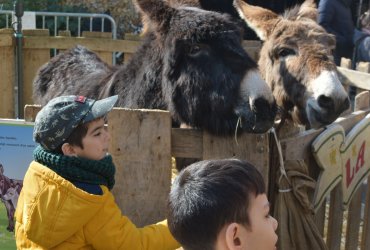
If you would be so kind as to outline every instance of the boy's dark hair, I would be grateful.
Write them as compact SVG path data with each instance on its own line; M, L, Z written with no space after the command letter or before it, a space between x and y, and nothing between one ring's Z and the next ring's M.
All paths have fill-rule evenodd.
M169 196L168 209L168 225L171 232L178 242L187 250L213 250L220 230L227 224L235 222L243 225L249 229L250 223L248 213L250 205L251 195L255 196L265 193L265 184L262 176L258 170L251 164L245 161L234 159L226 159L224 160L211 160L198 162L191 165L182 170L174 182Z
M74 129L70 135L65 141L65 142L57 147L53 152L52 150L53 153L62 154L63 154L62 147L63 144L65 143L69 143L71 145L79 146L82 150L83 148L82 139L86 136L88 129L88 123L81 123Z

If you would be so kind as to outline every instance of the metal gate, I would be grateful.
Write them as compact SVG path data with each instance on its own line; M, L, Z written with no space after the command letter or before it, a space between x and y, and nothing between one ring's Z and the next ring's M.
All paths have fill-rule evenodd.
M71 35L81 36L83 24L88 24L87 31L102 31L100 32L111 31L113 40L117 38L117 27L113 18L106 14L80 13L43 12L31 12L35 19L34 21L36 28L49 29L51 34L57 37L60 26L59 24L63 18L63 30L70 31ZM16 63L15 67L16 71L16 81L14 86L15 98L15 108L16 112L15 117L19 118L23 118L23 90L23 69L22 46L22 41L23 37L22 30L22 18L24 14L22 5L20 4L15 5L14 11L4 10L0 9L0 28L13 28L16 42ZM115 52L113 52L112 63L116 65L116 59ZM74 23L74 27L77 27L77 30L71 30L71 24ZM106 30L106 23L110 23L109 30ZM53 49L53 54L56 55L57 51ZM52 23L54 25L46 25L48 24ZM100 25L99 30L96 28Z

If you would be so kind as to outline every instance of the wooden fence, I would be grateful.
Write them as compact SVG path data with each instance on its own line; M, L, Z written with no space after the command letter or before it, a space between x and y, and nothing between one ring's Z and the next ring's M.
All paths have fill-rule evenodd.
M143 225L157 221L165 217L167 195L170 189L172 168L171 157L199 158L204 159L235 157L251 161L262 173L266 181L266 186L274 185L276 178L274 172L277 168L273 161L274 155L273 144L269 134L242 134L238 136L237 140L233 137L223 137L213 136L201 130L171 128L171 118L169 112L157 110L134 110L122 108L114 108L108 118L108 128L113 137L109 148L117 168L116 179L117 183L113 191L117 201L124 214L128 215L137 225ZM369 217L370 205L370 192L368 187L363 186L357 192L349 206L348 211L342 210L342 197L341 186L338 185L316 214L316 223L330 250L339 249L353 250L358 249L364 250L369 249L370 239ZM293 136L288 136L281 140L284 161L305 160L314 175L318 165L312 160L311 143L325 129L303 131ZM351 114L336 120L347 132L370 112L369 91L367 90L356 97L356 109L360 110ZM25 113L25 121L33 121L39 109L37 105L26 106ZM366 196L365 215L361 217L361 196Z
M240 134L238 138L213 136L203 131L192 129L179 129L171 128L171 118L169 112L156 110L133 110L121 108L115 108L109 115L109 129L112 136L110 147L117 169L116 177L117 183L113 191L122 210L139 226L157 221L165 217L167 195L170 190L172 166L171 157L199 158L204 159L234 157L250 160L262 173L266 181L266 185L272 193L276 177L277 164L275 160L276 154L270 134ZM370 248L370 192L369 188L359 190L354 197L347 212L342 210L342 196L341 187L337 186L331 193L316 215L316 221L319 229L325 239L330 250L339 249L351 250L356 249L366 250ZM45 31L31 31L25 32L24 43L24 55L25 103L32 103L31 96L32 80L38 68L50 59L50 49L64 50L79 44L86 46L95 51L107 62L111 62L111 52L120 51L128 55L134 52L140 41L117 40L91 38L49 37ZM14 62L12 33L4 29L0 34L0 55L7 59L0 62L0 84L3 95L8 99L1 99L0 110L0 117L11 117L14 112L12 98L14 74L13 68ZM284 160L304 160L308 165L313 177L317 177L318 167L312 158L311 143L325 129L302 131L294 135L288 135L281 137L281 142ZM343 73L343 81L366 90L357 97L356 108L361 111L350 113L337 121L347 132L370 112L369 93L370 86L362 83L369 80L370 74L348 71L344 67L339 70ZM30 105L25 108L25 121L33 121L40 107ZM258 56L259 44L252 42L245 43L253 49L248 53L255 57ZM361 219L361 198L366 195L365 214ZM369 72L368 66L360 65L359 70ZM345 228L343 221L348 222ZM272 202L275 197L271 196Z

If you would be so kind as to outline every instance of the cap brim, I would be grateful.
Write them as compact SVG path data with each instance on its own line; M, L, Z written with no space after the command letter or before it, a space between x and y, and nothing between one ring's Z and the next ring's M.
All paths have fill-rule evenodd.
M104 116L110 111L111 111L118 99L118 95L116 95L107 98L95 101L91 108L91 109L84 119L83 120L84 123L88 122L93 120Z

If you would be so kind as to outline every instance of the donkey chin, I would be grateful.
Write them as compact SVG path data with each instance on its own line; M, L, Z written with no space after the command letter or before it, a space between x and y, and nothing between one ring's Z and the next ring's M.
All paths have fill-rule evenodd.
M253 100L253 102L250 101L246 103L240 102L234 111L235 115L239 117L238 123L237 124L237 128L241 128L244 131L248 133L265 133L274 125L274 121L277 113L277 108L276 103L273 98L271 102L262 97L258 97L257 99Z
M350 104L348 97L344 99L341 103L335 104L329 100L326 101L327 97L319 97L318 100L311 98L307 100L306 111L307 117L310 127L310 128L317 129L324 126L328 125L335 121L340 115L343 112L349 108ZM323 103L322 99L325 99L325 106Z

